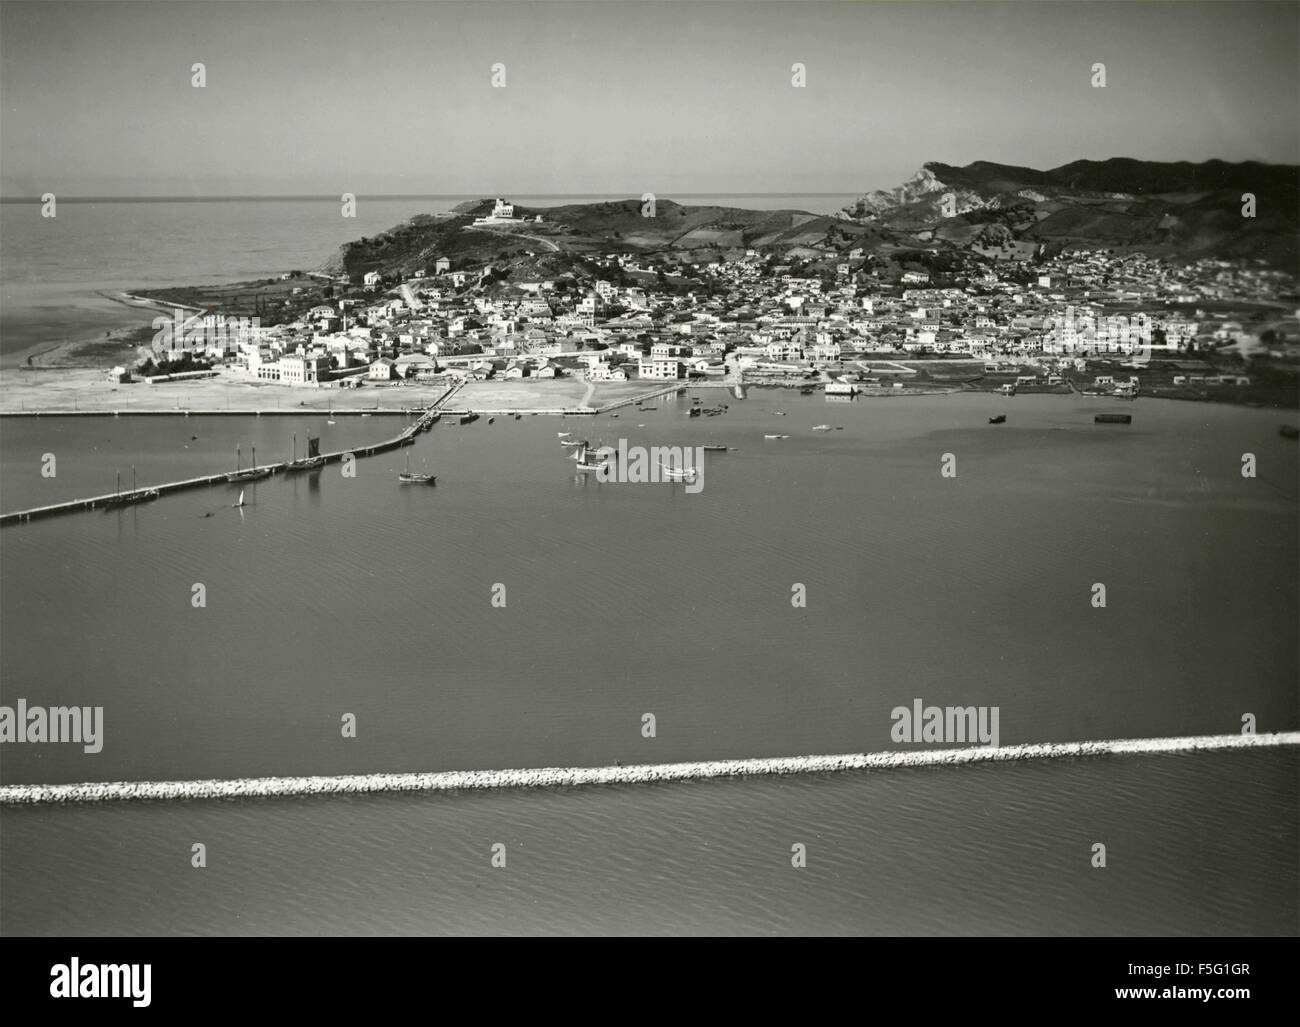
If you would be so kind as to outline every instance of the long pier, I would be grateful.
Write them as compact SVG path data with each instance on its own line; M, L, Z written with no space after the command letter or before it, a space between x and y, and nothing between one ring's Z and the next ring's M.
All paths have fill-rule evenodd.
M0 515L0 526L13 524L61 514L90 510L116 503L139 503L164 494L183 490L228 483L229 471L131 490L127 492L88 497ZM322 454L322 465L343 461L345 456L361 457L374 455L413 444L417 434L430 428L441 418L442 413L435 404L422 412L418 419L407 426L395 437L380 442ZM269 471L272 475L289 471L288 461L255 466L246 470ZM437 401L441 402L450 397L450 392Z

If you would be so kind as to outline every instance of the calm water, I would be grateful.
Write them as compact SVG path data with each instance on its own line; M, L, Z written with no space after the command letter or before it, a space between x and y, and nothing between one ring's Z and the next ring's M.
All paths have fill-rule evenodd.
M33 522L0 532L0 683L6 703L104 705L106 745L95 757L68 746L5 746L4 783L613 763L887 749L894 705L999 705L1002 742L1235 732L1248 711L1265 731L1297 728L1297 452L1269 412L1139 399L1131 427L1093 425L1092 413L1116 408L1075 398L959 396L841 402L752 389L747 400L704 391L705 402L729 402L725 417L689 420L686 397L592 421L537 417L434 429L412 451L412 465L439 474L437 489L399 489L400 453L360 461L356 480L326 471L257 484L241 516L229 486L180 494L136 509ZM1291 932L1296 930L1296 758L1279 751L557 793L138 806L3 812L4 930L255 931L673 930ZM317 419L176 418L7 420L0 430L0 505L6 510L112 488L113 468L135 464L142 483L229 466L237 440L266 460ZM726 443L738 451L707 455L703 490L576 480L554 435L566 428L612 444ZM388 435L399 420L340 418L329 446ZM202 834L228 853L196 891L187 853ZM805 836L826 858L803 873L789 869L789 845ZM494 840L509 842L511 869L491 875L480 858ZM1125 850L1105 872L1087 867L1092 840ZM57 913L68 892L97 881L96 897ZM1239 477L1244 451L1258 455L1260 478ZM332 881L355 901L323 909ZM58 455L58 478L39 477L44 452ZM358 716L358 738L340 738L342 713ZM942 453L957 455L957 479L939 476ZM1090 607L1092 583L1106 583L1107 609ZM792 583L807 585L808 608L791 608ZM657 715L657 738L640 737L644 712ZM207 586L207 608L190 606L193 582ZM506 585L506 608L490 605L494 583ZM991 429L986 416L1005 409L1011 423Z
M41 218L39 203L0 203L0 355L11 359L68 340L92 339L115 327L148 323L151 317L98 296L97 292L227 282L275 275L291 269L315 270L344 243L390 228L416 214L444 211L471 197L453 196L395 200L358 197L356 219L341 218L341 203L328 200L194 202L131 202L59 203L56 218ZM698 196L682 195L670 197L682 203L833 213L856 198L847 194ZM606 196L561 197L515 196L520 205L537 207L612 199Z

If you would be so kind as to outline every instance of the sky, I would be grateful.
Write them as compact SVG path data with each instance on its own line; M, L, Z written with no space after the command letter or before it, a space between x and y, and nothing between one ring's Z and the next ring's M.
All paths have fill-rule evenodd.
M0 195L145 196L613 193L859 192L897 185L929 160L958 165L983 160L1047 169L1078 159L1233 160L1300 163L1300 4L995 2L779 3L569 3L49 2L0 2ZM1093 88L1093 64L1105 63L1106 87ZM205 64L206 86L191 85L195 62ZM505 88L492 87L494 64L505 65ZM806 86L792 86L794 63L805 65Z

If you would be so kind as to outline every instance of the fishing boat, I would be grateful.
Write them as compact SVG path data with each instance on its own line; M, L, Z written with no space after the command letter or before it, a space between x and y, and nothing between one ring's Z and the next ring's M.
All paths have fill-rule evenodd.
M1006 415L996 415L988 419L988 424L1001 424L1006 422Z
M120 486L120 471L117 475L117 487L115 495L107 500L107 507L115 507L134 504L158 498L160 494L159 490L155 488L140 489L136 487L135 468L133 465L132 470L133 483L131 492L122 493Z
M462 425L467 425L479 419L479 415L475 413L468 413L460 415L459 422Z
M293 458L286 466L287 471L298 471L316 469L324 464L325 458L319 454L319 438L308 435L308 454L300 460L296 456L296 432L293 437Z
M248 469L241 469L241 450L237 444L237 470L226 475L226 481L232 483L259 480L270 477L273 472L270 467L259 469L256 465L256 458L255 447L252 447L252 459L253 465Z
M409 462L409 449L406 454L406 458L405 469L399 473L399 483L405 485L413 485L417 484L432 485L436 485L436 476L413 472L410 471Z

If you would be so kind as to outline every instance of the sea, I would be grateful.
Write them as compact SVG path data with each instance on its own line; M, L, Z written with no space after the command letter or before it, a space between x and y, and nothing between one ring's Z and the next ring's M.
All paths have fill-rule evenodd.
M1132 425L1095 425L1118 401L1071 396L966 394L847 399L752 388L689 390L594 418L529 416L436 426L409 450L411 468L438 475L436 488L399 487L407 450L360 459L351 478L338 465L246 486L200 488L121 510L79 513L0 528L0 704L103 706L103 750L31 742L0 746L0 783L153 780L641 763L889 750L896 706L997 706L1001 744L1180 735L1297 730L1300 665L1300 467L1273 410L1142 398L1122 406ZM1300 921L1300 752L1289 747L564 789L0 808L0 932L10 935L412 934L1291 935ZM393 436L404 416L309 415L4 418L0 423L0 511L112 491L120 474L143 485L232 469L236 452L283 460L311 432L328 452ZM557 435L565 430L605 445L709 445L698 493L673 483L600 482L575 472ZM251 257L212 278L259 273ZM1255 455L1256 477L1242 477L1242 454ZM695 398L721 415L689 417Z

